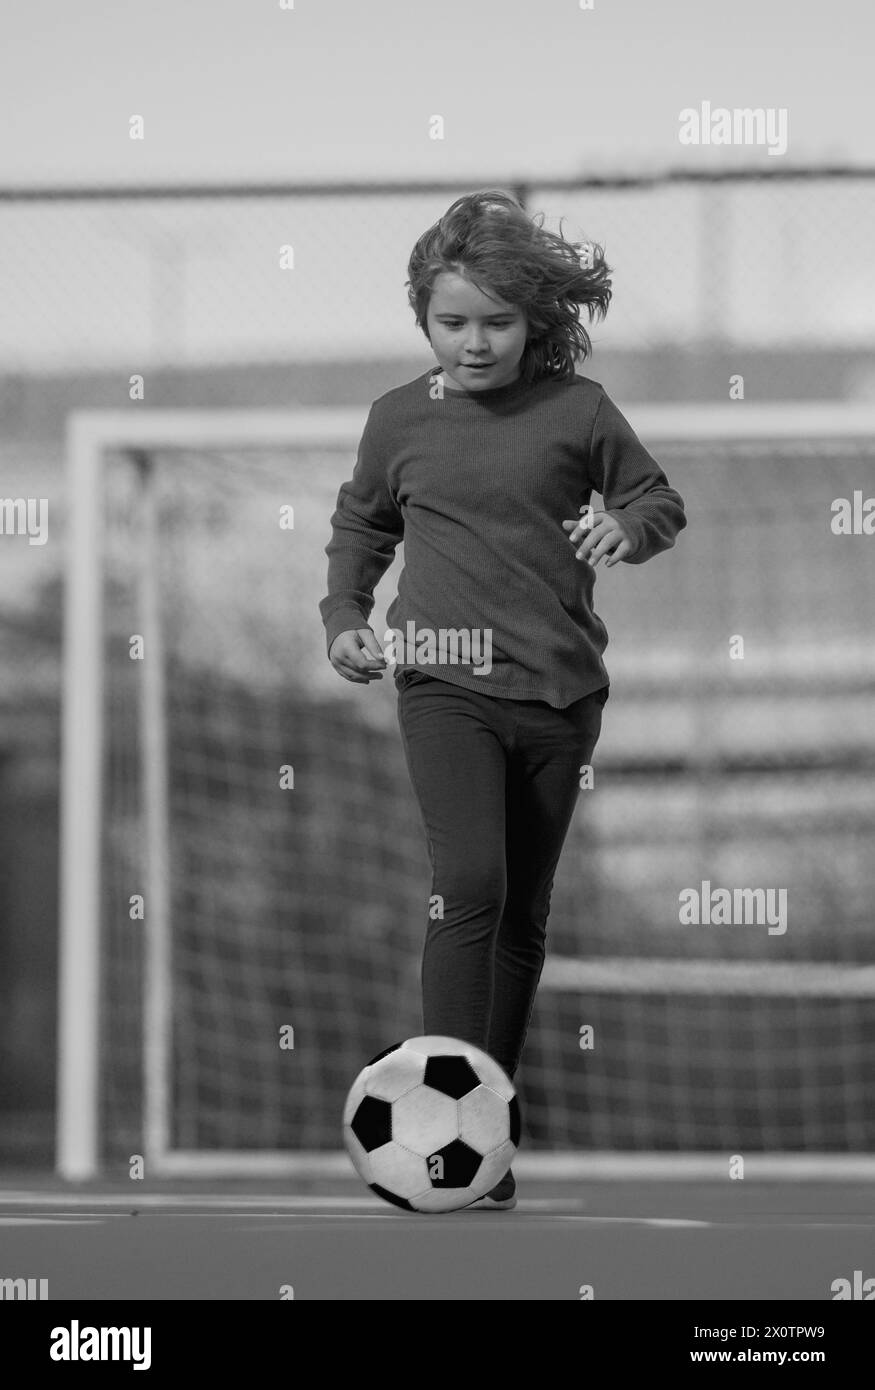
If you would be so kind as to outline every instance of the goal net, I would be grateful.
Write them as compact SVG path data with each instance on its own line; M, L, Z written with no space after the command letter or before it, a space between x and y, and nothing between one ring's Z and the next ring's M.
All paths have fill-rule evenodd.
M143 1153L148 1173L345 1173L339 1120L348 1086L365 1062L392 1042L420 1032L419 965L430 887L428 856L397 730L393 681L351 686L329 667L317 602L326 590L326 544L340 484L351 475L365 410L78 412L69 425L69 528L64 690L58 1168L70 1178L121 1168ZM625 412L685 500L690 524L669 556L597 574L596 605L612 638L605 658L612 682L591 789L583 790L554 883L545 968L518 1083L525 1155L548 1172L725 1171L730 1158L748 1157L754 1171L872 1172L875 1147L875 938L873 934L875 759L872 539L860 523L875 451L875 410L862 406L640 406ZM381 639L404 548L379 586L371 626ZM836 533L841 498L858 524Z

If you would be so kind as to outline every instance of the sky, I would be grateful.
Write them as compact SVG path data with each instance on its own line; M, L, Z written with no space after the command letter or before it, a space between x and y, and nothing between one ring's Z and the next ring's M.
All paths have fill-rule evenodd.
M871 67L875 22L871 0L664 0L519 0L285 0L118 0L84 0L76 6L2 0L0 53L0 371L63 371L129 362L193 363L396 355L424 350L402 287L413 242L461 192L522 177L534 185L531 208L577 237L603 241L618 279L604 342L640 347L692 341L704 331L740 341L870 341L875 327L875 182L759 185L708 195L687 185L628 193L537 189L552 179L710 169L763 169L839 164L875 168ZM450 180L454 192L307 198L85 202L16 201L14 190L335 183ZM786 112L787 149L773 155L765 145L682 144L680 113L720 107ZM294 274L278 271L278 247L294 245ZM829 295L810 294L829 265ZM142 118L144 139L130 139L131 117Z
M285 0L192 0L87 0L75 5L37 5L31 0L3 0L0 52L0 186L363 179L637 172L726 161L875 163L871 72L875 19L870 0L664 0L594 0L590 11L569 0ZM714 106L787 109L789 141L786 155L679 145L678 113L707 100ZM129 139L129 117L144 117L145 140ZM444 118L444 139L430 140L428 121L435 114Z

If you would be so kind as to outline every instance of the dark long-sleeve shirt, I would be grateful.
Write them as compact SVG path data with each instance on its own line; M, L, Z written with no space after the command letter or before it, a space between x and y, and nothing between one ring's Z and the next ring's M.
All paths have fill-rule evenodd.
M563 381L550 378L529 385L521 379L474 393L435 389L436 367L375 400L368 414L352 479L340 487L328 546L328 593L319 604L329 650L339 632L367 627L377 583L391 563L398 543L404 540L404 565L387 618L389 627L417 644L398 651L398 669L414 666L444 680L497 698L541 699L559 709L609 683L602 657L609 636L592 606L595 572L589 562L578 559L562 520L576 518L595 490L628 530L634 548L625 561L637 565L671 546L686 523L683 501L600 384L582 376Z

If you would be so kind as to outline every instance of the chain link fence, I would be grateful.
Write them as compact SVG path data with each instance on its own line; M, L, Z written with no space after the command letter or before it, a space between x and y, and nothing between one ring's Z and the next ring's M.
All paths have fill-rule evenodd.
M455 198L481 184L435 185L0 192L0 496L48 498L51 544L29 547L26 536L0 537L0 810L5 809L0 918L20 924L0 956L0 1053L8 1063L9 1088L45 1117L52 1103L53 1054L43 1043L53 1029L56 904L33 892L53 875L57 816L65 493L63 430L70 409L127 404L129 376L144 374L147 406L364 404L434 360L408 306L405 283L410 248ZM594 360L585 367L623 405L649 399L727 399L729 373L744 375L747 399L875 399L875 171L780 173L511 184L531 214L543 212L551 229L604 243L616 294L606 321L593 327ZM762 592L769 639L803 632L814 645L837 635L871 650L867 538L826 545L816 528L832 497L864 486L869 457L794 463L792 487L775 467L732 468L733 487L713 491L727 470L674 467L697 523L652 585L670 581L705 615L710 594L729 592L750 627ZM824 899L811 906L824 937L805 941L808 958L869 959L867 903L871 900L871 803L850 764L825 810L782 771L764 843L775 851L779 827L810 860ZM844 705L809 700L814 744L832 748L834 730L843 731L865 780L871 739L856 735L857 701L872 697L869 687L844 691ZM630 732L652 728L653 699L634 706L633 692L625 701ZM763 793L745 784L734 824L744 826L754 800L765 816ZM610 631L649 632L631 611L606 614ZM807 841L788 808L793 798L818 823ZM708 835L725 838L715 801L708 800ZM758 703L750 717L763 738L771 727ZM34 1132L23 1124L20 1152L32 1154ZM781 524L792 531L776 551L773 537ZM645 865L641 882L652 897L653 874ZM630 803L642 804L642 789L629 785ZM563 884L558 882L556 917L561 926ZM828 821L835 835L817 856ZM657 788L664 817L668 790Z
M470 185L435 184L409 187L362 186L54 192L0 190L0 373L48 374L287 363L338 363L421 355L428 348L413 322L404 287L408 256L417 237ZM594 330L595 349L659 353L722 345L738 350L869 349L875 340L875 176L859 172L810 174L695 176L512 185L531 213L545 212L549 227L602 242L615 273L615 296L607 320Z

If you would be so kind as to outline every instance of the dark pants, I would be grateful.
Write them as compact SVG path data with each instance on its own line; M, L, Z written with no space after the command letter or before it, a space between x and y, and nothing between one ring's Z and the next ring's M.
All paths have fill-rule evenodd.
M581 765L590 763L599 736L607 686L559 711L542 701L494 698L409 669L396 673L399 721L407 764L425 828L432 869L432 894L442 898L443 916L428 919L422 963L423 1034L456 1037L485 1049L513 1078L519 1064L545 956L546 927L554 874L577 801Z

